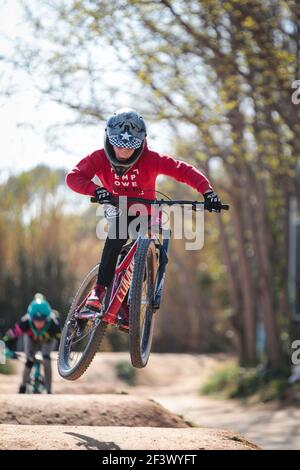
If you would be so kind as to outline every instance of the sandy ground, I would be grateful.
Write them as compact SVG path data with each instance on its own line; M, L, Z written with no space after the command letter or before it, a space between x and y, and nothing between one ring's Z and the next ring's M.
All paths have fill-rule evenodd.
M0 444L2 450L46 450L50 449L63 450L153 450L228 450L257 450L256 446L248 442L236 434L214 429L189 428L185 429L159 428L159 434L156 428L103 427L79 426L36 426L0 425Z
M188 396L175 398L167 395L157 397L154 393L153 398L170 410L181 415L187 420L197 426L212 427L217 427L237 432L266 450L284 450L295 449L300 450L300 409L292 407L281 409L270 409L264 405L252 406L245 406L237 401L216 400L205 397L197 397L196 393Z
M187 428L187 424L175 414L167 410L162 406L149 399L130 395L105 395L0 395L0 424L44 425L42 424L55 425L107 426L157 427L170 428Z
M151 398L171 412L196 425L211 428L223 429L242 434L245 438L265 449L300 449L300 409L292 407L283 409L271 409L265 406L246 406L237 401L215 400L197 395L200 385L204 382L214 366L226 358L222 355L196 355L152 354L149 363L145 369L137 370L137 383L136 387L131 387L118 378L116 372L116 364L123 360L129 362L129 355L125 353L103 353L97 355L92 364L84 376L75 382L68 382L58 377L54 363L54 393L61 395L86 395L82 398L78 397L83 403L83 412L76 415L68 415L72 421L64 424L82 425L90 423L94 419L97 426L103 426L98 417L93 418L93 406L85 406L89 399L93 402L96 394L118 394L122 397L127 394L134 399ZM16 365L16 374L11 376L0 376L0 402L16 392L19 380L19 375L22 365L19 361ZM122 421L118 426L131 426L130 418L131 412L126 416L127 422ZM15 423L12 417L17 408L12 405L11 418L6 422ZM149 426L141 421L133 426ZM59 403L59 396L55 395L57 399ZM62 414L61 410L55 412ZM8 394L5 398L2 394ZM80 418L79 422L75 421Z
M137 387L130 387L122 380L118 378L116 370L116 365L122 362L130 363L130 358L128 352L120 353L98 353L90 366L83 376L74 382L65 380L60 377L57 372L55 355L53 353L53 392L56 394L84 394L115 393L130 392L134 390L139 390L139 394L146 396L149 389L157 390L162 388L168 390L172 386L172 394L181 394L192 389L197 389L210 373L213 367L221 361L226 359L226 355L155 354L151 354L147 367L143 369L136 369L137 379L136 383ZM0 374L0 394L13 393L17 393L20 377L23 366L21 361L12 361L16 374L7 376Z

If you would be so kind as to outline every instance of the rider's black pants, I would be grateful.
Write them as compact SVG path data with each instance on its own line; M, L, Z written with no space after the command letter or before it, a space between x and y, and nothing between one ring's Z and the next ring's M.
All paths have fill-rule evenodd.
M113 279L117 261L119 255L123 246L127 241L129 237L128 231L128 227L131 222L137 217L135 216L128 216L123 236L119 231L120 225L124 221L117 215L112 217L105 214L108 222L108 235L105 242L100 262L99 270L98 274L97 283L108 287ZM149 219L147 217L147 222Z
M123 238L117 239L112 239L107 236L102 254L98 274L97 284L100 284L105 286L109 286L113 278L117 261L118 256L123 246L126 242L128 238L122 239Z

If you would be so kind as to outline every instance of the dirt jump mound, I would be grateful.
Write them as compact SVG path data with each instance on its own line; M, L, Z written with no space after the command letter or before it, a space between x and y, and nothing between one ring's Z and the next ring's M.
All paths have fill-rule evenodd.
M214 429L190 428L179 429L165 428L160 428L158 433L157 428L107 427L69 426L34 426L0 425L1 449L20 450L108 450L195 450L255 450L259 448L236 434Z
M45 425L43 424L60 425L97 426L160 427L184 428L189 426L182 419L152 400L135 396L124 395L16 395L0 395L0 424Z

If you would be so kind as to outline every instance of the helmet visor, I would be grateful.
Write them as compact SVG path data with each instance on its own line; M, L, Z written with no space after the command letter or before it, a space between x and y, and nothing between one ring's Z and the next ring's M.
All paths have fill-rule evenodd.
M123 108L115 113L113 116L108 119L107 123L106 132L109 142L112 146L116 146L122 148L137 149L141 147L146 136L146 127L143 118L134 110Z
M139 139L135 137L131 134L126 131L126 132L120 134L116 136L108 136L109 141L112 146L115 146L121 148L138 149L142 144L142 140Z

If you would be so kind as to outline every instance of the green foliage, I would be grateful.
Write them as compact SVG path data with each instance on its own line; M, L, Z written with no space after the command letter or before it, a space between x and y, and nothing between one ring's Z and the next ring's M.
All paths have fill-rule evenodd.
M219 366L207 381L200 389L200 393L204 395L211 395L218 396L229 399L239 398L248 399L265 402L276 400L283 401L293 401L293 403L300 403L300 384L289 384L288 380L289 370L284 368L274 369L269 369L264 367L250 368L242 368L233 362L228 362Z
M128 385L133 386L136 384L136 369L132 367L132 365L127 361L119 361L116 365L116 369L117 377L127 383Z
M111 328L108 332L106 336L106 338L108 341L110 345L110 349L115 352L128 351L129 343L129 335L121 332L117 329Z
M0 364L0 374L7 375L15 374L14 373L14 368L12 363L10 362L12 361L8 361L4 364Z
M230 363L219 367L202 387L200 392L205 395L209 395L219 393L224 393L225 396L230 396L232 387L236 381L239 376L240 370L238 366L234 363Z

